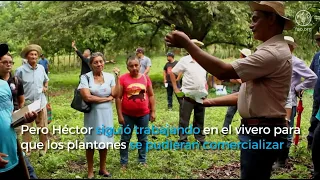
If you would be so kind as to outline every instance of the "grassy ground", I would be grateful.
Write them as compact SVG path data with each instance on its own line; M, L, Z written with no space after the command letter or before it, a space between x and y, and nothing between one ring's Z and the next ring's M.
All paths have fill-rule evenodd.
M151 150L148 154L148 168L140 167L137 163L137 150L133 150L129 151L129 168L125 173L120 170L119 155L119 150L109 150L107 157L107 170L113 174L113 178L119 178L123 179L130 178L215 178L239 178L239 168L240 150L199 150ZM45 157L39 157L38 153L33 152L31 156L31 162L39 178L68 178L72 179L77 178L83 178L87 176L85 154L85 150L71 150L69 153L66 149L60 150L50 149ZM67 125L70 127L83 126L83 114L74 110L69 106L73 97L73 89L77 86L80 70L49 75L50 81L50 101L53 111L53 121L49 126L50 129L54 125ZM312 108L312 102L311 95L306 94L304 97L304 110L302 120L302 128L300 138L300 143L296 149L292 147L290 154L291 158L289 168L272 173L272 178L309 178L310 174L309 170L311 163L311 158L310 153L306 149L306 135ZM174 104L173 111L167 111L166 91L162 84L162 69L165 62L165 57L157 57L152 59L153 64L150 76L154 85L156 101L156 113L157 119L153 124L159 127L168 124L177 127L178 123L178 103L174 97ZM205 121L205 127L217 127L221 128L227 108L225 107L206 108ZM50 138L50 142L68 142L83 141L83 135L63 135L57 134ZM225 135L217 134L219 135L207 135L207 141L231 141L238 142L237 134ZM109 64L105 66L105 72L111 72L113 67L116 66L120 68L122 73L126 72L125 63L124 59L120 59L116 64ZM149 141L158 142L167 140L178 141L178 135L172 135L168 137L162 135L157 135L157 139L152 139L149 135ZM240 119L238 112L233 119L232 127L239 127ZM94 164L95 172L98 172L99 163L98 152L96 151ZM119 127L117 120L115 105L113 108L115 128ZM120 137L118 134L115 138L116 143L120 141ZM131 141L136 142L137 138L134 134ZM33 140L38 142L38 137L34 135ZM194 137L189 136L189 141L194 141ZM97 174L95 178L100 178Z

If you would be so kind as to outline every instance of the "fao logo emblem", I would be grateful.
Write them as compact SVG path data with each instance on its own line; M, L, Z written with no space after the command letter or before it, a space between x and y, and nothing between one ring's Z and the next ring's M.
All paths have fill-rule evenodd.
M312 17L310 13L308 11L304 10L301 10L296 14L295 19L296 23L301 26L307 26L311 23Z

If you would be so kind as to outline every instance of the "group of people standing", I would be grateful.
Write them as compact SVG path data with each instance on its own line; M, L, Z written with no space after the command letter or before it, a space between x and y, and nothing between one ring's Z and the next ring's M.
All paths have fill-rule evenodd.
M292 30L295 24L285 16L285 8L283 3L278 1L262 1L248 3L253 13L250 28L255 39L263 42L253 53L248 49L241 49L240 58L229 64L207 53L201 49L203 43L195 39L191 39L181 31L174 31L166 36L165 40L168 46L186 49L189 55L182 57L179 61L175 61L173 52L167 54L167 62L163 69L164 83L167 89L168 97L168 110L172 109L172 97L174 92L179 104L179 127L188 127L192 111L194 111L193 127L198 127L202 132L204 124L205 108L215 106L229 106L224 125L229 127L232 117L238 109L241 118L241 125L248 127L271 127L271 134L238 134L241 142L257 142L263 140L271 142L280 142L286 144L286 148L269 150L257 149L240 149L241 179L255 178L253 179L270 178L273 167L284 167L288 157L290 145L292 141L292 135L280 134L274 138L272 130L275 127L293 127L297 104L297 97L301 98L304 90L315 88L313 110L308 139L309 145L312 149L315 179L320 178L320 159L317 151L320 147L320 111L318 98L319 94L319 69L320 52L315 55L310 68L300 59L291 53L297 46L292 37L282 35L284 30ZM92 105L90 112L84 114L84 126L88 128L104 125L110 127L114 126L113 121L112 102L115 101L119 124L130 128L132 133L122 133L120 141L126 144L127 149L120 149L120 164L124 171L128 165L128 149L134 126L145 128L156 119L156 110L155 99L151 81L148 75L151 67L151 59L145 56L142 48L136 49L136 54L127 58L126 63L128 72L121 75L118 68L113 69L114 74L104 72L105 56L99 52L92 53L88 48L83 54L78 50L73 41L72 46L82 61L80 80L78 88L84 101ZM38 56L43 52L39 45L28 45L20 55L28 61L17 69L14 76L10 75L13 62L6 46L1 45L0 64L0 99L0 179L17 177L22 178L24 173L16 173L27 170L21 166L17 165L27 163L27 158L22 159L18 154L19 144L14 130L10 127L13 111L31 103L41 98L41 111L37 114L33 112L26 114L26 123L30 123L35 120L38 127L47 127L46 106L47 101L45 93L48 89L48 77L45 68L37 64ZM208 99L208 73L223 81L229 81L236 84L233 93L225 96ZM149 137L144 133L136 135L142 146L138 151L138 161L142 166L147 166L147 156L146 145ZM100 165L98 174L105 177L111 177L111 173L107 171L106 165L107 149L99 149ZM107 143L114 142L114 137L102 136L93 133L85 135L85 142L102 142ZM86 156L88 168L88 178L94 178L93 156L96 149L92 147L86 150ZM47 136L40 133L40 140L46 145L39 155L45 155L47 147ZM195 135L195 139L202 145L205 141L205 135L201 134ZM179 142L188 142L187 134L179 133ZM315 39L320 47L320 34L316 33ZM27 135L23 139L28 142L32 139ZM32 152L26 152L28 156ZM305 80L301 81L302 76Z
M123 170L127 169L128 161L128 154L129 146L134 126L148 128L149 122L155 121L155 101L151 81L148 75L151 65L151 59L144 55L144 50L141 48L136 49L136 54L127 58L126 63L128 72L120 76L120 70L117 68L113 68L114 74L103 72L105 59L104 55L100 52L92 53L87 49L83 55L78 51L74 43L72 44L82 61L82 67L79 87L81 95L86 102L91 104L91 108L90 112L84 114L84 126L88 128L91 127L98 127L102 125L109 127L114 127L113 120L112 102L115 101L118 117L119 124L130 128L132 133L123 133L121 136L121 143L126 143L126 149L120 149L120 162ZM147 134L137 134L137 137L142 146L138 153L138 160L141 165L146 166L146 152ZM114 143L114 137L103 136L94 133L85 135L85 142L93 142ZM111 173L106 170L106 163L107 149L99 149L100 159L99 175L106 177L111 177ZM94 178L93 163L94 148L86 149L86 155L88 167L88 178Z

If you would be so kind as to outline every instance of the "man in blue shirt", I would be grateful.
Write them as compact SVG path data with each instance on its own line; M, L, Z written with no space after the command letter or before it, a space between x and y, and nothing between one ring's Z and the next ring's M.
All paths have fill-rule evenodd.
M45 70L46 74L48 74L49 70L49 61L45 58L44 54L42 54L40 59L38 63L39 64L43 66Z
M313 140L313 135L318 123L318 121L315 117L320 106L320 73L319 69L320 57L320 51L314 55L310 68L318 77L318 79L316 84L314 88L313 101L313 106L312 115L310 121L309 133L307 137L308 143L308 149L311 149L312 144ZM318 31L315 35L315 38L318 46L320 47L320 34Z

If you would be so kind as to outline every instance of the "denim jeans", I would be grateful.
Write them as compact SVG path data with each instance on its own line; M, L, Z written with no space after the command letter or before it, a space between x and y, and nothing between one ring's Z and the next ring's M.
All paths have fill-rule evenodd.
M312 115L310 119L310 123L309 132L308 137L307 135L308 144L311 144L313 141L313 136L314 132L317 127L318 123L318 121L315 116L316 116L317 113L319 109L320 105L320 103L318 101L314 100L313 103Z
M241 142L246 142L250 141L253 142L257 142L265 140L265 142L274 142L283 143L282 147L278 149L241 149L240 155L241 171L241 179L270 179L271 176L272 166L281 152L282 148L286 147L286 135L283 135L275 137L263 135L264 136L244 135L239 134L239 138ZM274 134L272 130L270 134Z
M237 106L229 106L227 110L227 113L226 113L224 122L223 127L227 127L227 129L232 122L232 120L234 116L237 111Z
M320 122L318 121L317 127L314 132L312 147L312 159L314 167L314 173L313 178L316 179L320 179L320 147Z
M134 132L134 127L135 125L140 128L147 128L149 123L149 114L145 115L146 116L138 117L130 116L123 114L125 125L123 128L130 128L130 133L125 133L125 131L122 133L121 138L121 143L125 142L126 146L126 148L124 149L120 149L120 163L125 166L128 162L128 150L133 130ZM147 134L145 134L143 130L142 133L137 134L138 142L140 142L142 146L141 147L138 151L139 156L138 157L138 161L141 163L146 163L146 159L147 147L146 147L148 139Z
M292 111L289 124L289 127L294 127L295 118L296 114L297 108L296 106L292 106ZM288 135L287 136L287 141L288 139L287 146L289 149L293 141L293 135L291 131L290 131Z
M28 158L29 157L24 156L24 159L29 173L30 179L38 179L35 173L34 169L31 164Z

